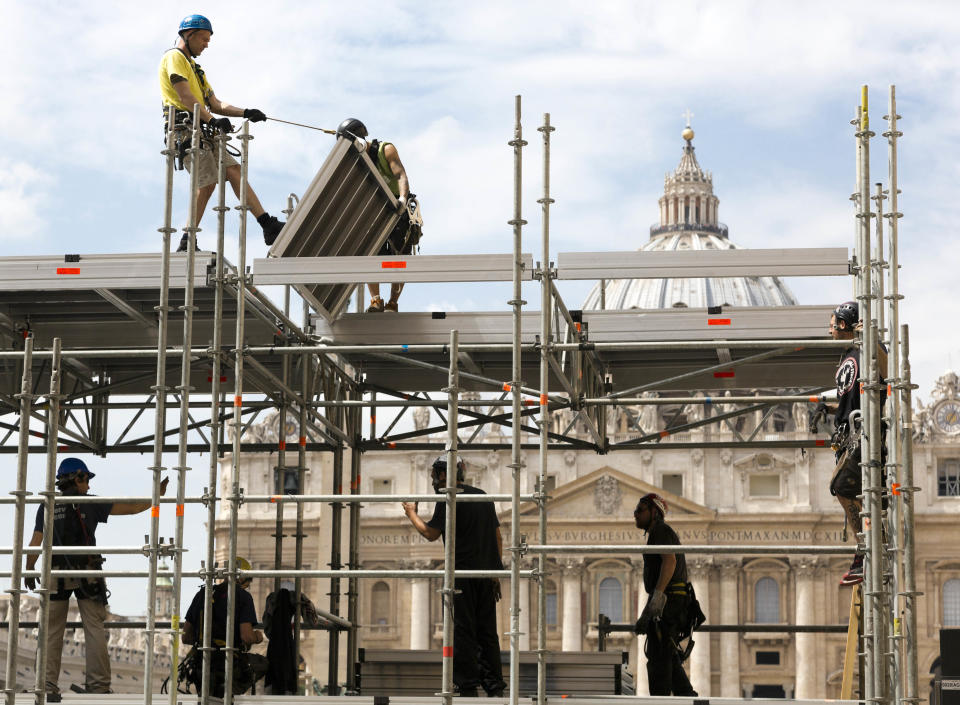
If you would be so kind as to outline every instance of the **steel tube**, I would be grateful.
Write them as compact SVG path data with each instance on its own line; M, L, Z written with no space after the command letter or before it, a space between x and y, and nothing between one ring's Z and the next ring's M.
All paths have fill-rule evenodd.
M21 595L23 591L21 584L21 574L26 506L25 499L26 495L28 447L30 428L31 405L34 397L32 393L32 365L33 337L29 336L24 341L22 378L19 398L20 406L16 485L13 492L16 502L14 518L10 592L9 624L4 693L7 705L14 705L16 699L17 683L17 662Z
M542 217L541 268L540 393L540 446L538 458L539 469L537 487L538 521L538 535L540 544L547 544L546 484L549 446L549 432L552 420L549 404L549 377L553 338L551 326L553 268L550 259L549 221L551 204L555 201L550 197L550 144L551 134L555 129L550 123L550 114L545 112L543 125L538 129L543 135L543 196L540 200ZM546 594L545 583L546 557L541 553L537 558L537 705L546 705Z
M298 430L298 492L302 494L305 486L306 458L306 407L302 405L299 407ZM301 652L300 638L302 625L301 602L303 591L302 579L299 574L295 578L294 637L294 662L298 664ZM295 559L295 570L300 571L303 565L304 529L304 513L303 502L298 502L296 510ZM311 356L303 355L301 365L301 396L304 400L308 399L310 384L310 376ZM344 622L340 617L324 612L327 619L331 621L336 620L340 623Z
M520 446L522 430L522 352L521 347L522 319L522 307L526 303L522 298L522 283L520 274L522 245L522 226L527 223L522 219L522 150L527 143L522 138L521 109L521 96L517 95L515 99L515 120L514 139L510 142L514 155L514 214L509 224L513 226L513 250L514 260L512 298L508 303L512 307L513 338L511 386L513 418L511 440L511 464L513 487L513 500L511 504L511 530L510 633L510 661L509 696L511 705L517 705L519 694L519 644L520 626L519 583L520 562L522 558L519 531L519 500L521 473L523 466Z
M59 419L59 404L61 369L60 363L61 339L55 336L53 342L47 414L47 453L45 489L42 494L46 500L44 507L41 569L38 574L41 596L38 616L37 653L35 683L38 704L45 702L46 695L47 633L49 629L49 600L53 585L52 554L50 550L53 544L54 506L53 500L56 490L55 479L57 467ZM23 571L24 578L30 571Z
M903 425L902 461L903 471L902 499L903 519L903 590L901 594L903 601L903 628L905 640L905 673L904 702L919 702L918 661L917 602L915 536L914 493L920 489L914 486L913 453L912 392L917 387L911 383L911 371L909 353L909 327L902 324L900 334L902 349L901 363L902 367L901 381Z
M187 466L188 428L191 422L188 406L191 388L190 381L192 357L188 350L192 349L194 301L194 270L197 233L199 229L196 205L201 145L199 107L198 103L194 108L194 127L191 158L192 162L189 212L188 242L186 256L188 274L184 287L182 355L181 360L181 379L178 387L180 408L177 465L175 466L177 507L175 514L174 545L182 548L184 519L182 498L185 494L186 474L191 468ZM171 629L171 684L176 682L179 643L182 552L175 551L173 557L172 600ZM145 688L152 691L152 667L146 665L152 659L145 659ZM155 580L148 587L148 600L155 604L156 596ZM152 516L159 526L159 503L154 500ZM223 194L222 146L221 144L219 189ZM170 705L176 705L176 687L170 687ZM159 496L159 473L154 474L154 493Z
M240 580L247 578L257 578L294 577L298 575L304 578L330 578L334 577L351 578L372 578L393 577L400 578L443 577L443 570L373 569L354 570L344 569L306 570L284 569L280 570L257 569L237 572ZM150 574L144 570L51 570L51 577L103 577L126 578L146 578ZM508 578L512 574L508 568L501 570L458 570L457 575L464 578ZM203 578L204 570L183 571L182 576L187 577ZM22 571L22 576L38 578L42 575L42 571ZM527 570L520 573L520 577L535 578L535 571ZM171 577L172 571L158 571L158 576ZM11 577L11 571L1 571L0 577Z
M442 572L443 586L441 591L442 603L442 675L440 696L444 705L451 705L455 694L453 682L454 636L455 555L456 535L456 507L455 496L458 491L457 484L458 475L457 466L457 419L459 391L458 364L458 330L450 330L448 386L445 390L448 395L448 434L446 458L446 485L444 489L446 503L444 541L444 567ZM421 571L422 576L432 571Z
M350 492L354 495L359 493L361 459L363 458L359 450L362 433L361 420L361 409L355 408L347 412L348 432L351 439ZM352 570L359 569L359 558L360 504L352 501L348 507L349 534L348 539L348 567ZM357 630L352 628L347 633L347 644L346 683L348 692L357 692L356 669L358 642ZM348 621L352 624L358 624L358 586L356 578L349 578L348 583L347 605Z
M228 604L226 628L224 705L233 705L233 656L237 649L235 642L235 621L236 590L238 581L237 566L237 541L240 495L240 470L241 456L240 441L243 431L239 412L235 413L233 447L232 451L229 505L228 568L227 574L228 586ZM237 412L242 405L244 361L243 349L246 299L245 292L248 276L246 272L246 235L249 206L247 202L249 142L252 138L249 133L249 121L244 120L241 136L240 191L238 244L236 318L236 343L234 372L235 380L234 407Z

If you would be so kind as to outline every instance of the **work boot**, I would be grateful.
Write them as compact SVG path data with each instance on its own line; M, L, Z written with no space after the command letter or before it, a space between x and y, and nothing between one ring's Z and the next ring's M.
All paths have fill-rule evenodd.
M384 304L383 311L398 312L398 302L391 300Z
M863 554L858 553L855 556L849 570L845 573L841 579L840 584L845 586L858 584L863 582Z
M368 313L375 312L384 312L384 302L380 296L375 296L371 298L370 305L367 310Z
M261 226L263 230L264 241L267 246L272 246L285 224L284 222L279 221L276 217L272 216L265 212L256 220Z

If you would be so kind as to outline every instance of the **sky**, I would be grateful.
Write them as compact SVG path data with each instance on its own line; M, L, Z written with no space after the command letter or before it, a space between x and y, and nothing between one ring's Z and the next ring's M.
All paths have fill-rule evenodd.
M713 174L721 219L741 248L852 246L855 222L850 196L855 187L853 119L863 83L871 87L872 181L888 182L884 121L890 84L896 84L902 132L899 155L902 321L910 324L913 377L925 402L937 377L960 362L958 279L959 246L952 209L958 177L958 92L960 8L950 2L870 3L869 12L833 2L442 2L256 3L243 0L204 3L58 2L0 0L4 34L0 58L0 250L5 256L158 251L163 209L162 123L157 80L159 57L173 44L180 17L198 11L212 18L214 38L199 60L219 99L238 106L261 108L268 116L330 128L348 116L363 119L373 136L395 143L424 210L423 254L500 253L511 251L514 95L523 95L525 249L540 261L541 125L548 111L553 125L551 160L551 259L561 252L637 249L648 239L665 173L675 167L681 155L684 110L691 110L698 161ZM331 136L269 121L252 126L250 180L268 211L279 215L290 193L302 194L333 144ZM507 310L509 285L408 285L400 310ZM789 280L802 304L833 304L851 297L849 279ZM149 458L96 460L136 493ZM100 541L123 543L135 521L147 528L146 517L117 522ZM175 223L185 219L187 176L176 174ZM569 306L576 309L591 284L572 282L560 287ZM141 612L142 596L115 590L114 609ZM229 216L227 258L236 261L235 215ZM214 244L214 217L207 213L200 245ZM249 256L263 257L267 248L254 238ZM41 466L31 461L31 478L38 489ZM533 285L523 298L538 306ZM4 455L3 468L13 473L13 458ZM206 458L193 462L205 476Z

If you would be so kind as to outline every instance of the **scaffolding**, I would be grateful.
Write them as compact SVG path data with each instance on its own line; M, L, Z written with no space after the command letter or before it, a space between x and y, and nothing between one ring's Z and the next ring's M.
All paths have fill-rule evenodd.
M662 550L648 545L560 545L547 543L547 454L558 449L621 450L696 447L824 447L824 439L768 441L751 436L705 443L660 441L691 429L771 410L779 403L816 403L833 373L837 353L850 342L822 339L829 306L657 311L577 311L564 305L557 280L709 276L853 276L864 326L856 342L862 351L864 531L856 537L865 558L862 700L899 705L918 701L911 410L909 331L899 318L897 142L900 136L894 86L890 87L887 121L888 187L870 196L868 91L864 86L856 120L856 240L852 259L845 248L659 253L559 253L555 265L550 252L550 151L553 126L547 113L542 123L543 172L541 260L523 252L521 101L516 97L512 147L514 162L513 252L502 256L413 257L379 258L373 256L270 258L247 263L245 194L251 135L246 121L240 134L241 168L239 246L236 265L224 257L225 219L224 159L229 136L220 135L216 252L196 252L197 217L190 202L185 255L171 255L174 157L173 131L164 149L166 190L159 273L155 255L12 258L0 263L0 297L19 313L0 318L0 333L23 342L23 351L0 352L0 380L5 386L0 399L17 422L2 424L8 438L18 433L16 487L2 503L15 505L12 556L7 660L5 702L15 703L21 581L32 576L43 585L64 576L148 578L145 631L149 655L159 634L171 640L171 682L176 684L182 579L201 578L208 592L216 579L227 579L231 606L241 578L295 578L295 643L299 649L302 579L330 578L328 695L339 695L340 631L347 632L347 692L355 691L358 615L357 580L382 577L443 578L442 703L452 703L454 577L510 578L509 703L519 701L520 581L537 584L537 703L546 703L546 556L565 554L646 554ZM476 430L488 423L511 427L512 492L500 495L458 495L453 472L447 476L445 560L443 570L361 569L359 547L360 505L373 502L436 501L436 495L361 495L361 454L367 450L428 449L444 451L451 467L458 451L502 446L475 442ZM152 452L150 497L70 497L71 502L144 501L151 505L150 533L144 546L100 546L101 554L143 554L147 571L54 570L51 557L77 550L52 545L57 453ZM337 317L357 281L512 281L510 312L406 315L401 324L351 313ZM454 570L456 504L471 501L510 502L509 569L493 571ZM671 427L645 430L630 416L637 437L613 442L607 435L607 409L678 402L645 392L695 392L682 403L703 405L703 419ZM276 503L274 570L239 570L237 563L238 512L241 503ZM279 479L287 468L286 416L298 419L297 492L250 496L241 485L242 453L275 451ZM303 569L304 505L329 502L333 531L329 570ZM183 570L183 517L186 504L203 504L209 525L201 571ZM690 554L851 554L852 547L689 545L671 549ZM303 495L308 450L332 454L331 493ZM445 423L417 430L390 433L407 408L446 408ZM277 408L281 425L277 445L244 439L252 422L266 408ZM48 590L41 590L35 700L44 703ZM208 484L200 497L185 494L189 453L209 451ZM22 549L27 506L42 503L46 510L42 547ZM34 498L26 489L28 453L46 454L46 488ZM155 581L163 574L173 581L174 613L161 623L155 614ZM294 568L283 568L284 504L296 503ZM210 701L211 610L204 611L201 703ZM217 507L224 502L229 511L226 566L215 563ZM535 503L539 528L535 545L519 532L520 503ZM522 495L523 450L539 451L535 493ZM175 497L161 496L163 452L177 452ZM108 439L106 417L114 410L136 410L135 417L114 442ZM174 504L176 533L169 544L159 538L160 507ZM154 435L125 440L136 420L151 409L155 415ZM525 311L522 281L539 282L541 311ZM218 497L218 459L231 452L228 492ZM377 436L375 409L398 408L397 420ZM153 663L145 657L143 703L153 703ZM276 306L258 287L285 284L285 306ZM183 296L181 337L171 327L171 301ZM290 288L305 299L302 322L290 318ZM786 387L805 391L732 396L724 390L751 388L781 390ZM310 211L291 198L289 223L306 222ZM24 571L19 563L26 552L41 554L40 571ZM102 322L111 333L92 338L75 324ZM553 415L566 408L574 419L564 431L554 430ZM234 610L228 609L226 652L234 652ZM500 397L480 400L461 399L465 390L485 390ZM201 134L194 114L191 159L197 160ZM232 703L232 659L227 659L225 703ZM877 350L883 342L890 352L887 370L880 370ZM885 422L889 452L883 477L881 427ZM345 451L349 450L349 493L343 493ZM369 437L363 438L362 409L371 410ZM233 404L226 403L227 370L233 373ZM110 401L117 394L144 396L143 402ZM168 428L167 408L179 409L177 424ZM194 419L190 409L209 408L209 419ZM322 300L317 286L342 285ZM536 556L535 570L521 568L525 555ZM160 557L173 558L172 571L159 570ZM389 384L404 369L406 389ZM445 444L422 439L445 430ZM167 376L180 371L180 385L168 387ZM341 554L343 528L348 530L346 562ZM290 223L278 242L295 238ZM347 155L350 146L341 137L336 149ZM586 430L587 441L571 430L576 423ZM345 616L340 580L347 581ZM171 687L170 705L184 698ZM457 431L475 429L464 443ZM209 400L192 400L199 388Z

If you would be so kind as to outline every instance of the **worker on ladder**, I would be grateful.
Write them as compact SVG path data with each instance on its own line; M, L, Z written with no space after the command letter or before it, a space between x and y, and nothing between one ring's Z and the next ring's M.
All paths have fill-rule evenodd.
M179 25L179 37L174 46L163 55L159 68L160 86L165 118L170 105L176 108L175 126L166 125L167 130L173 129L177 131L176 141L178 153L187 169L192 168L191 159L182 157L190 147L192 114L195 106L199 106L200 119L203 124L197 178L198 190L196 194L196 219L198 225L208 202L216 187L218 179L218 151L212 138L218 132L230 133L234 129L228 117L241 117L257 123L268 118L261 110L254 108L238 108L218 99L195 58L207 48L213 33L211 21L202 15L194 14L184 18ZM246 200L251 212L263 229L264 242L269 246L273 244L285 224L265 211L248 182ZM238 198L240 197L240 166L230 153L224 156L226 177ZM188 248L188 236L185 232L178 248L182 252ZM214 114L225 116L218 118Z
M382 257L414 254L422 233L422 221L416 197L410 194L408 177L395 145L374 139L367 144L365 151L399 203L400 218L388 238L376 255ZM391 297L385 304L380 295L379 283L367 283L372 300L366 312L398 312L398 300L404 284L398 282L391 284ZM336 132L337 136L356 141L364 141L368 134L366 126L358 119L348 118L339 125Z
M838 305L830 317L829 332L834 340L848 340L852 343L842 354L835 376L837 395L837 404L819 403L814 413L815 418L830 414L834 415L832 446L836 454L836 466L829 488L845 512L845 526L852 526L858 534L862 531L861 514L862 510L861 429L860 421L861 399L860 383L861 351L853 342L860 327L858 303L853 300ZM863 553L857 551L849 570L841 577L841 585L853 585L863 582ZM883 436L886 428L881 425L881 468L882 484L885 485L886 449ZM879 344L877 363L881 371L887 369L887 350ZM881 500L885 509L887 500L885 494ZM882 373L878 381L885 382ZM811 428L816 431L816 420Z

